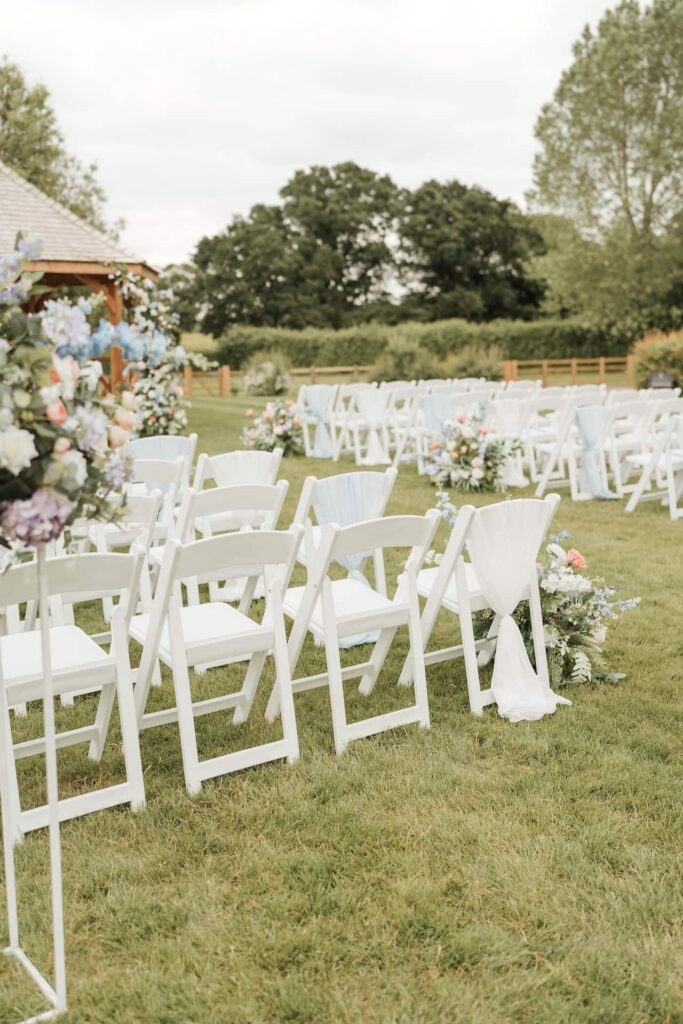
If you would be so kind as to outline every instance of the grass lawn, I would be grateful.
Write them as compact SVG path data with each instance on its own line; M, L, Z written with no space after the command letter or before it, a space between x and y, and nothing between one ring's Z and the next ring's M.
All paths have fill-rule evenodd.
M574 705L538 722L510 725L489 708L480 720L469 714L462 663L445 663L428 670L432 728L426 733L414 726L355 743L341 759L334 757L327 692L321 689L295 697L302 758L294 768L273 764L207 783L196 799L185 794L176 726L144 732L141 740L148 799L146 812L112 809L62 826L70 1003L73 1024L338 1024L454 1024L587 1024L637 1024L681 1021L680 775L681 593L683 530L654 502L626 517L622 503L573 503L564 498L556 521L588 559L591 570L644 601L613 628L608 645L612 667L629 673L625 682L572 688ZM43 964L45 954L47 838L34 832L17 852L25 946ZM236 447L247 400L197 399L190 418L203 450L213 453ZM262 691L250 723L233 728L227 714L199 719L200 750L207 755L276 735L261 717L267 695ZM83 747L59 754L62 792L120 777L121 756L112 741L100 766L89 765ZM44 1007L15 967L2 963L0 979L0 1022L13 1022ZM430 506L434 490L411 469L402 469L388 512L422 512ZM352 698L352 706L373 714L408 699L392 686L406 646L402 636L371 699ZM298 459L283 463L290 485L285 520L292 513L306 473L330 474L335 466ZM196 692L216 693L239 674L236 667L205 674ZM40 799L40 767L21 763L21 781L28 799ZM83 699L75 710L59 711L61 723L89 720L90 702ZM308 645L301 669L313 672L323 659ZM158 707L171 702L169 685L153 692ZM453 632L453 622L443 618L440 639ZM37 728L36 712L16 735Z

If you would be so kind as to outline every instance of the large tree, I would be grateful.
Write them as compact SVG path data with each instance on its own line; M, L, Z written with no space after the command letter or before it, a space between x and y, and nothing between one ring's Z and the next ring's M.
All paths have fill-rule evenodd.
M576 229L572 236L561 230L562 248L552 244L558 226L549 221L548 256L539 264L548 277L551 300L561 303L573 292L575 303L599 318L617 319L623 316L666 326L674 312L667 305L683 260L680 220L683 209L683 0L657 0L643 9L636 0L624 0L602 18L595 32L587 27L573 49L574 61L563 74L552 101L543 107L536 126L536 136L541 148L534 162L534 189L529 198L536 209L566 218Z
M387 295L387 280L395 264L390 236L397 216L399 191L389 177L380 176L351 162L331 167L317 167L297 172L281 191L281 206L256 205L246 217L236 217L221 234L200 240L195 256L198 274L196 295L203 328L217 336L233 323L288 327L321 326L342 327L356 310Z
M280 207L259 204L254 206L247 217L236 217L221 234L200 239L194 258L197 269L195 288L195 298L202 329L218 337L229 325L244 323L260 326L279 326L297 328L309 325L326 326L327 320L315 300L315 281L311 282L310 267L298 239L293 238Z
M536 311L542 297L542 287L528 272L528 261L542 246L541 238L528 219L512 202L499 199L482 188L468 187L455 180L444 183L432 179L407 196L399 228L406 260L405 268L412 280L411 295L406 301L410 306L416 296L420 303L428 308L433 318L460 317L483 320L499 317L530 317Z
M0 61L0 159L37 187L100 229L107 229L102 215L106 196L96 177L96 164L84 165L66 151L65 143L50 101L48 89L43 84L29 85L19 67L4 56Z

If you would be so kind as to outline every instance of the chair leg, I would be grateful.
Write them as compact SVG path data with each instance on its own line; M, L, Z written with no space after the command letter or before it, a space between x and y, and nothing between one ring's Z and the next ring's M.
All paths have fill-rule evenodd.
M241 693L240 702L236 707L233 716L233 724L243 723L248 719L267 656L267 652L258 652L253 654L249 662Z
M122 670L117 673L117 691L122 740L122 746L127 779L132 791L131 802L131 807L134 812L143 809L146 803L144 780L132 687L130 681L130 672L125 672L125 665Z
M275 687L278 691L282 722L283 736L288 747L287 764L293 764L299 759L299 746L298 735L287 646L287 642L282 615L282 601L281 594L273 592L274 602L273 610L274 628L274 657L276 677Z
M326 579L323 585L321 597L322 612L325 636L325 645L333 729L336 753L340 755L345 751L348 744L345 734L347 725L339 644L330 580Z
M88 758L98 763L101 759L108 730L116 692L116 682L106 683L102 688L95 721L96 735L90 742L88 754Z
M396 633L396 627L392 627L381 631L379 636L375 644L370 661L371 667L366 674L362 677L357 690L363 695L367 696L372 693L379 673L387 656L392 642Z
M416 706L420 713L420 724L422 728L430 728L430 719L424 655L424 648L422 637L420 612L416 586L415 576L411 581L409 601L409 622L410 654L413 666L413 681Z
M473 713L480 716L484 713L481 701L481 690L472 618L468 594L464 563L460 560L456 567L456 581L458 585L458 595L459 617L470 708Z
M175 656L177 652L173 651L173 676L177 710L179 731L186 788L190 795L197 795L201 789L201 780L199 772L199 762L188 668L184 656L180 659Z

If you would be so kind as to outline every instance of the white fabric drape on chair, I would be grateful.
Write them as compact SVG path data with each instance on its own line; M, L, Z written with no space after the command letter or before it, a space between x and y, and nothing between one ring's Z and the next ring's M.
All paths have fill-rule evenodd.
M490 404L490 413L496 435L505 440L520 440L523 434L526 415L526 399L515 400L507 399ZM503 482L509 487L525 487L528 482L523 470L521 452L510 456L503 467Z
M580 483L582 491L596 499L605 500L617 498L617 495L606 486L599 468L599 456L598 446L602 439L606 425L611 416L610 410L603 406L586 406L576 409L575 421L580 437L582 448L582 458L580 472Z
M391 465L391 460L385 444L386 430L386 419L390 394L389 389L364 389L357 392L355 396L356 405L359 413L365 422L365 426L367 430L367 447L366 454L361 460L364 465Z
M334 457L335 453L334 445L327 426L327 421L336 390L332 385L321 384L317 385L307 385L305 392L305 411L308 416L315 421L315 431L312 457L329 459Z
M498 706L499 714L513 722L536 719L554 712L557 704L572 703L551 690L544 671L540 676L532 667L519 629L512 615L536 572L536 560L547 524L547 506L539 501L501 502L480 510L472 520L467 545L474 570L486 601L500 619L491 688Z
M378 474L358 472L329 477L317 481L313 492L312 505L319 525L334 523L342 527L348 526L379 517L383 509L387 484L384 473ZM363 564L371 552L353 554L340 559L340 563L347 570L348 576L368 585L368 581L362 571ZM340 641L340 646L346 648L376 641L378 632L345 638Z
M194 441L190 437L179 435L161 435L134 439L129 441L127 449L135 459L153 459L175 461L180 457L187 458L192 455Z

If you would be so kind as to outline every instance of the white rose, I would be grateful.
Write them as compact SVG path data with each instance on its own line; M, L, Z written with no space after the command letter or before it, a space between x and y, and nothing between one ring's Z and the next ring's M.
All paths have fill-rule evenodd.
M71 492L83 486L87 477L87 464L83 454L79 451L74 449L70 449L61 456L63 467L62 486L67 490Z
M10 426L0 433L0 468L6 469L15 476L30 465L32 459L38 455L33 436L29 431Z
M61 387L61 396L64 400L69 401L74 397L76 382L80 374L80 369L76 360L71 356L60 357L53 353L52 358L52 365L59 379Z

